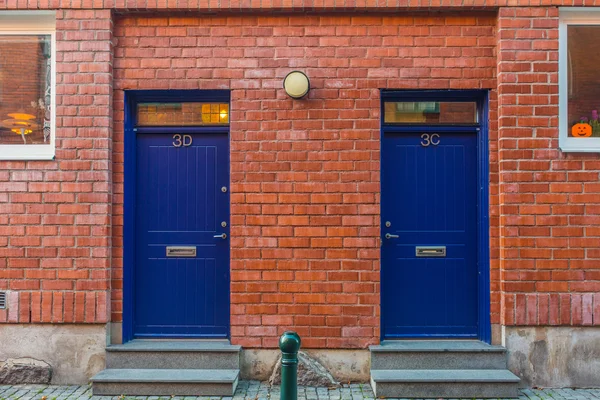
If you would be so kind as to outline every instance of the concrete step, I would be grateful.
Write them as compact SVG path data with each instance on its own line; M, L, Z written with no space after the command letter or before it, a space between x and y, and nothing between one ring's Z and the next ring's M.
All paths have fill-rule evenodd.
M371 370L371 384L376 397L413 398L518 398L518 386L519 378L507 370L443 370Z
M233 396L238 383L239 375L239 370L234 369L115 369L106 369L91 378L93 395L169 396L173 395L186 396Z
M119 345L111 345L106 348L106 368L111 369L217 369L239 369L239 361L241 346L237 345L232 345L227 341L168 341L134 340L125 344Z
M396 341L383 341L380 345L370 346L371 354L371 370L416 369L507 369L506 349L500 346L494 346L477 340L443 340L435 341L413 340L400 340Z

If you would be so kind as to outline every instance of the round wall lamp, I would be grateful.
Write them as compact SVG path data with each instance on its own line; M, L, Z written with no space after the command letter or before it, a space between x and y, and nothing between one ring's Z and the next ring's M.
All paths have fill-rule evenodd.
M291 98L295 99L299 99L307 95L310 89L310 82L306 74L300 71L293 71L288 73L284 79L283 86L285 91Z

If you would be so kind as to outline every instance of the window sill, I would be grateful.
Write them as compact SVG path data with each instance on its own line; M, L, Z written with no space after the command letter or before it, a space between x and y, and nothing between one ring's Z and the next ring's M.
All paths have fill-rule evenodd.
M12 151L8 151L1 149L4 151L0 151L0 161L37 161L42 160L51 161L55 159L54 148L50 153L49 151L39 152L28 152L16 150Z
M559 141L559 147L562 152L567 152L600 153L600 138L578 138L566 137L562 136Z

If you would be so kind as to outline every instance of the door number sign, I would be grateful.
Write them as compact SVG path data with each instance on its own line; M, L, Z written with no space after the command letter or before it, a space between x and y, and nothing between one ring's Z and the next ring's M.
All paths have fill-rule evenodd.
M173 143L172 143L174 147L187 147L191 145L193 140L191 135L186 135L177 134L173 135Z
M421 140L420 144L424 147L427 147L431 145L437 146L440 142L440 135L436 133L432 134L427 134L425 133L421 135L422 142Z

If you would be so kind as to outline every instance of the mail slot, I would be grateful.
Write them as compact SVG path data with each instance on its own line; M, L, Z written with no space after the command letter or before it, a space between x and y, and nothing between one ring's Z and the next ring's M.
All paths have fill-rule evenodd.
M166 249L166 256L169 257L196 257L196 246L167 246Z
M416 249L416 257L446 257L446 246L417 246Z

